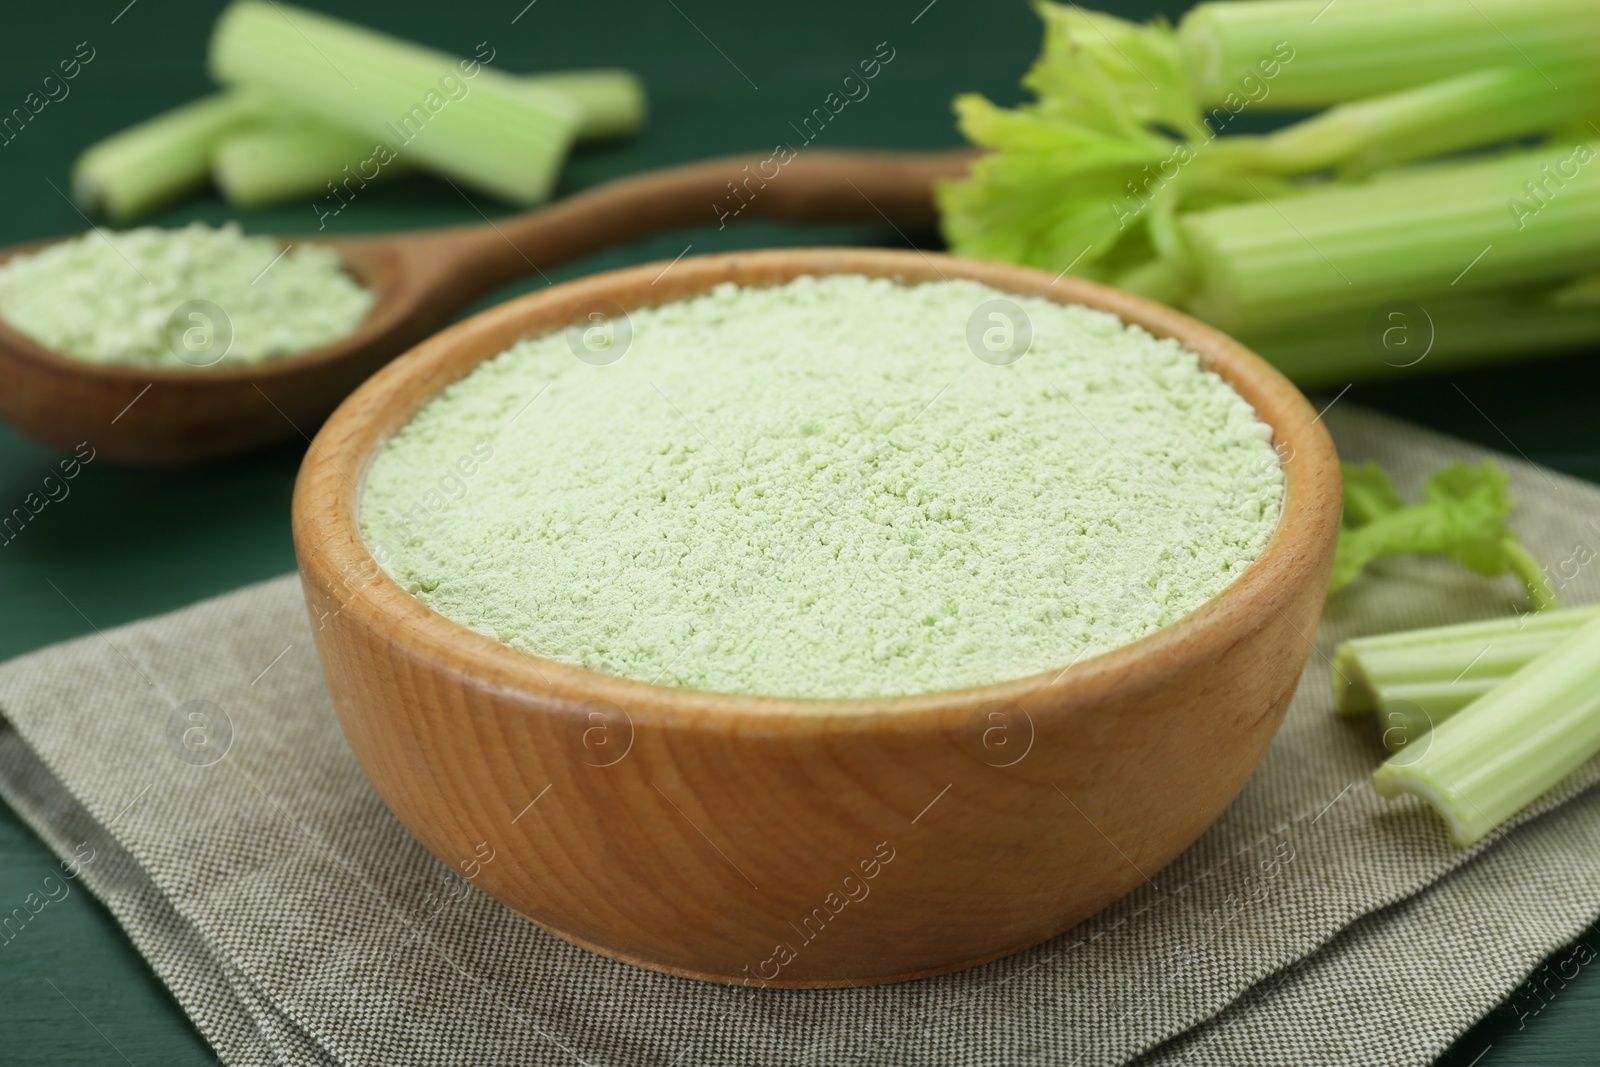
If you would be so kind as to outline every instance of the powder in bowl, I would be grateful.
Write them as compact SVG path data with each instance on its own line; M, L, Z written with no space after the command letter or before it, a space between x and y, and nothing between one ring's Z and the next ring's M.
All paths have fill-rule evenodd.
M366 541L397 582L447 617L524 651L641 680L711 691L795 697L869 697L968 687L1039 673L1133 641L1196 609L1227 586L1265 548L1281 513L1284 479L1269 429L1239 395L1189 351L1093 309L1016 296L967 280L912 285L841 274L761 289L728 285L607 324L624 355L614 362L573 358L582 349L561 332L527 340L478 366L432 399L377 455L366 477L360 514ZM972 313L996 299L1022 311L1033 336L1025 356L1004 366L976 359L967 339Z
M246 236L234 222L215 229L196 222L180 229L141 228L117 234L98 230L14 257L0 267L0 315L15 328L55 352L92 362L177 367L253 362L310 350L345 337L359 327L375 296L343 271L338 255L327 247L297 244L285 253L273 237Z

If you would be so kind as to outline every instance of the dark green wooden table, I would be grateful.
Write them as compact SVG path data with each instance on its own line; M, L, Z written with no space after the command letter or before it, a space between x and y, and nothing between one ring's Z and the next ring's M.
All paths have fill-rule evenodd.
M331 0L318 6L464 55L488 40L505 70L607 65L632 67L648 80L653 111L647 132L633 142L581 151L566 172L564 192L634 170L738 150L769 149L829 93L856 62L886 40L896 55L867 98L843 111L817 142L828 146L941 147L957 143L947 103L955 91L980 90L1005 103L1018 99L1016 79L1037 49L1038 24L1023 4L954 0L898 0L876 4L831 0L779 7L720 0L534 0L361 3ZM197 470L143 473L96 463L0 553L0 658L166 610L292 569L288 501L301 447L287 446L263 456ZM207 91L202 49L219 3L206 0L88 0L74 3L11 5L0 34L0 115L19 105L56 63L86 42L95 52L65 98L50 104L0 153L0 244L84 229L85 222L63 195L73 154L93 139ZM103 908L77 889L0 949L0 1063L183 1065L214 1062L206 1045ZM1600 447L1594 435L1600 372L1589 359L1577 357L1352 390L1345 398L1600 481ZM1589 967L1545 1003L1527 997L1500 1009L1465 1036L1441 1062L1457 1067L1596 1063L1600 979ZM707 226L629 245L545 272L555 280L681 253L793 244L899 244L902 238L887 228L839 226L799 228L743 220L718 231L707 208ZM477 209L443 182L417 176L365 190L328 228L346 232L478 221ZM52 856L9 810L0 805L0 914L22 902L54 865ZM0 505L7 509L37 487L57 456L0 426ZM311 230L316 218L306 203L244 216L245 227L265 232ZM167 225L232 217L219 201L205 197L152 220ZM509 286L481 307L544 283ZM1149 15L1156 5L1110 4L1129 14ZM1452 381L1479 403L1469 407ZM1585 938L1600 947L1600 927ZM506 209L480 199L490 214Z

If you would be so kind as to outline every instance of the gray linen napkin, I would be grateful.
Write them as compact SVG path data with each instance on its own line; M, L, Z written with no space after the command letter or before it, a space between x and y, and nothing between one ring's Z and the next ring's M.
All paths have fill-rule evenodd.
M1331 602L1288 719L1257 774L1213 829L1149 884L1052 942L964 973L886 987L814 991L726 988L667 977L589 954L523 921L417 845L379 803L342 741L322 684L296 579L286 576L168 615L36 652L0 667L0 791L113 912L227 1064L1055 1064L1304 1062L1423 1064L1515 987L1526 973L1600 914L1600 793L1584 795L1600 764L1586 766L1510 828L1467 852L1452 849L1434 816L1414 802L1382 802L1367 777L1382 755L1371 728L1330 714L1328 655L1343 636L1507 613L1520 597L1515 581L1465 580L1451 563L1411 559L1380 564L1377 576ZM1515 480L1517 530L1553 572L1580 547L1600 543L1600 489L1499 456ZM1327 416L1346 459L1380 459L1410 494L1437 465L1486 455L1464 444L1345 406ZM1561 590L1569 603L1600 599L1600 568L1584 567Z

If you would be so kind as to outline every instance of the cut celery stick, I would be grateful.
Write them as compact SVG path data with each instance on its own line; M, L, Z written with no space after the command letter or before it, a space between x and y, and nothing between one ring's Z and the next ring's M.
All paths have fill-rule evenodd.
M1600 603L1571 608L1541 611L1468 623L1355 638L1339 645L1334 655L1333 696L1341 714L1386 713L1404 702L1441 722L1546 652L1590 620L1600 616Z
M385 163L388 153L375 152L375 141L304 115L294 120L284 119L242 129L225 138L215 149L212 170L217 186L232 205L249 209L300 197L318 198L327 194L327 182L350 182L358 189L368 182L413 170L410 160L399 154ZM520 76L521 82L568 96L582 109L575 137L580 140L609 138L634 133L643 122L646 104L642 83L630 71L605 69L566 71Z
M1245 3L1230 1L1198 4L1179 22L1178 38L1193 93L1207 103L1223 100L1231 93L1258 108L1294 109L1327 105L1418 85L1478 69L1519 64L1541 70L1563 63L1600 60L1600 23L1592 0L1334 0L1255 0ZM1277 73L1269 80L1262 77L1261 63L1268 62Z
M1432 730L1424 740L1389 759L1374 772L1374 784L1381 795L1392 798L1406 792L1424 798L1446 821L1455 844L1470 846L1560 782L1600 750L1600 618L1594 618L1503 682Z
M1600 268L1600 147L1581 143L1512 153L1494 159L1409 168L1354 185L1333 186L1278 200L1249 202L1185 214L1179 221L1201 283L1187 305L1195 313L1233 333L1262 333L1316 316L1351 310L1371 311L1388 301L1553 281Z
M547 72L521 76L520 80L528 84L557 92L573 101L579 110L575 136L580 142L633 135L644 125L647 109L647 97L643 83L635 73L624 69L598 68Z
M211 39L209 65L218 81L268 92L289 106L388 146L395 154L515 203L530 204L549 198L578 122L579 108L564 94L531 86L473 60L462 60L284 3L236 0L220 16Z
M345 179L363 187L370 181L410 169L401 158L391 158L382 166L372 146L343 130L309 120L297 125L273 125L240 131L224 139L213 153L212 172L217 187L232 206L254 208L299 197L319 197L327 194L327 182Z
M210 95L154 117L95 143L79 155L72 168L73 199L86 210L98 212L120 222L140 215L204 184L210 175L212 151L222 138L258 119L265 109L261 99L249 94L227 92Z

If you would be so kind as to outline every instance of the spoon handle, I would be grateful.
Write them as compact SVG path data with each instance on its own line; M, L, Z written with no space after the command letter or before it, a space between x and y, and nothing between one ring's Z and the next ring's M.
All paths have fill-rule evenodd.
M897 229L927 227L936 220L932 193L935 180L963 176L976 154L971 148L936 152L825 150L730 156L648 171L608 182L537 210L479 225L428 234L396 235L388 240L424 249L435 270L447 270L460 286L481 292L507 281L608 246L669 229L715 223L720 229L750 215L803 221L885 221Z

